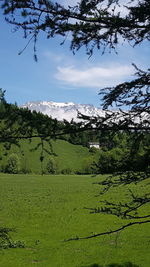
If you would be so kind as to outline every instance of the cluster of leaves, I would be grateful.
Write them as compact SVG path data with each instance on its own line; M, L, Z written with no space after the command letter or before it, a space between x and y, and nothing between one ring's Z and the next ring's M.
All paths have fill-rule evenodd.
M51 174L55 174L57 170L57 165L54 159L53 158L49 158L48 162L47 163L47 167L46 165L47 169L47 172Z
M139 136L137 133L129 132L119 132L115 133L111 133L111 135L109 135L109 140L107 134L106 137L106 143L104 143L104 137L103 140L103 145L105 145L100 152L100 156L98 164L97 163L98 172L103 173L113 173L123 171L143 171L149 168L150 162L149 143L150 145L150 134L148 133L141 133Z
M18 158L17 154L13 153L14 154L10 154L8 158L6 167L5 172L15 174L19 173L20 169L20 165L19 156Z
M9 233L12 232L14 232L14 229L10 228L0 228L0 249L15 248L23 248L25 247L25 243L22 241L13 241L12 238L11 238Z
M107 2L104 0L98 0L88 1L82 0L73 7L69 6L66 8L62 5L52 1L42 0L35 1L31 0L20 1L16 0L11 1L3 0L1 6L3 8L6 21L14 25L17 29L22 28L24 31L24 37L29 39L29 43L33 38L36 45L38 35L41 31L47 34L47 38L52 38L59 34L65 38L71 32L72 41L71 42L71 48L74 52L84 46L87 50L87 54L91 55L94 48L98 49L102 48L104 52L107 47L111 50L115 48L121 38L130 42L134 45L141 43L144 40L149 40L150 38L149 28L150 18L150 5L149 0L140 1L135 5L135 0L130 1L132 4L129 8L128 1L124 1L124 8L126 8L126 15L122 16L120 10L116 11L119 4L119 0L108 0ZM35 58L36 60L36 48L34 45Z

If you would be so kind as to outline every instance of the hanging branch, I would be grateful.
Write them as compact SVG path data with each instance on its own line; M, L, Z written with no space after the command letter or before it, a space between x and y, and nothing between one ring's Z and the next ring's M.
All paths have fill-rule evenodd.
M131 226L135 225L139 225L147 223L150 223L150 220L144 220L146 221L141 221L131 222L125 225L124 225L121 227L114 230L107 231L99 233L84 237L79 237L77 236L73 238L71 238L64 240L65 242L77 240L85 240L95 238L100 236L109 235L114 233L119 232Z

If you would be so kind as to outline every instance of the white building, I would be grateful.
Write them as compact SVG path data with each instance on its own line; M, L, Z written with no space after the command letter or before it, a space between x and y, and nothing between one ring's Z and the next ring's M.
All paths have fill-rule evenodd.
M90 142L89 145L90 149L91 147L95 147L96 149L100 149L100 144L97 142Z

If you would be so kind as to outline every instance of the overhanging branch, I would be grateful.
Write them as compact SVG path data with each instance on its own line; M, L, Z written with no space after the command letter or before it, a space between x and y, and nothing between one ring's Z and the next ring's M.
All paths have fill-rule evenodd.
M118 232L119 232L131 226L135 225L139 225L147 223L150 223L150 220L145 220L147 221L141 221L131 222L117 229L104 232L103 232L96 234L84 237L79 237L71 238L63 241L65 241L65 242L77 240L83 240L95 238L101 236L112 234Z

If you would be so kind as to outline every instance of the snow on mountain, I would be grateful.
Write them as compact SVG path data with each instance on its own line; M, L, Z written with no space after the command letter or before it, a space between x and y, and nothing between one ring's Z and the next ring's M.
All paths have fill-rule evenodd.
M34 110L38 112L40 112L51 117L61 121L64 119L70 122L72 119L77 122L78 122L81 120L77 118L78 111L79 112L82 114L89 116L105 116L105 112L102 109L94 107L93 105L87 104L76 104L72 102L65 103L51 102L43 101L37 102L33 101L35 102L29 102L21 106L23 108L27 108L32 111Z

